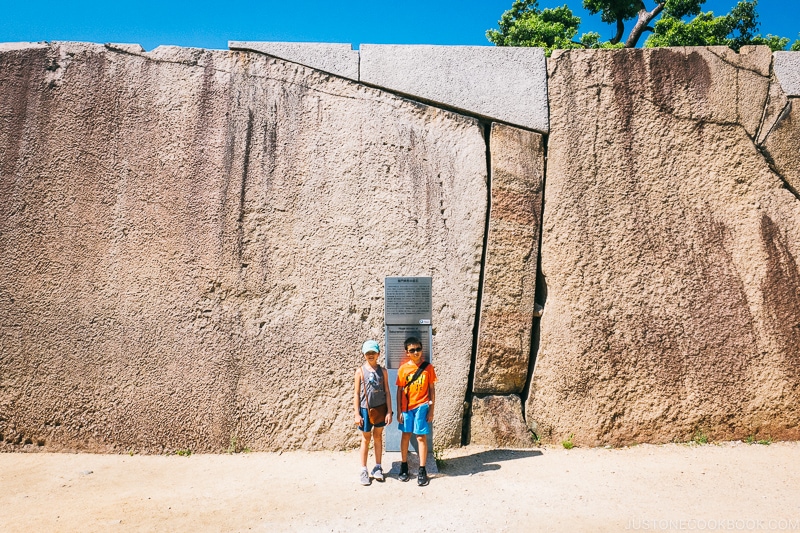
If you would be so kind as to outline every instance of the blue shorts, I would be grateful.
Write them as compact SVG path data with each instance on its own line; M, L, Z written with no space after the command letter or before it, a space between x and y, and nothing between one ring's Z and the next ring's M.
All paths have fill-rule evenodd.
M403 413L403 423L398 425L403 433L413 433L417 435L426 435L431 433L431 427L427 420L429 409L429 403L424 403L410 411Z
M365 426L359 425L358 427L359 431L367 433L371 432L373 428L381 428L386 426L385 421L374 425L370 422L367 408L362 407L360 410L360 414L362 419Z

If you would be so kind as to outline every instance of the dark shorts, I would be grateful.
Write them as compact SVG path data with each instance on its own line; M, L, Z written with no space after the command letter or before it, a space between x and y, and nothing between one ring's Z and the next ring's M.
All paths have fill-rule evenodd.
M358 427L359 431L368 433L372 431L373 428L381 428L386 426L385 421L378 424L373 425L370 421L368 416L368 412L367 408L360 408L360 413L366 427L359 425Z

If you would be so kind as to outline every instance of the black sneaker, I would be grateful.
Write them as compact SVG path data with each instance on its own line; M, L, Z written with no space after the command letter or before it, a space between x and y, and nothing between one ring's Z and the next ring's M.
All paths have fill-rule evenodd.
M399 480L403 482L407 482L409 479L408 469L408 465L407 462L402 462L401 465L400 469Z
M427 474L426 469L423 465L419 468L417 481L419 486L423 486L428 485L429 481L428 475Z

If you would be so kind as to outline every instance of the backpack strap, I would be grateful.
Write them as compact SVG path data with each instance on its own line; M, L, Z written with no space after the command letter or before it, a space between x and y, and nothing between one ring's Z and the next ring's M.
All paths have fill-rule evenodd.
M410 380L403 387L407 394L408 387L416 381L424 370L426 369L429 363L425 360L418 368Z
M368 411L370 408L369 403L368 392L366 388L365 377L364 369L362 365L361 369L362 385L364 391L365 401Z

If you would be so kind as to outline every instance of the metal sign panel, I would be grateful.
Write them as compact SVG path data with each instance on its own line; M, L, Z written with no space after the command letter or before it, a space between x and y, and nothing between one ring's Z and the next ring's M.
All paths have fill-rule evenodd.
M432 277L385 277L385 306L384 319L386 325L428 325L432 324Z
M423 360L431 362L431 346L430 342L431 330L431 326L404 326L406 325L394 326L386 326L386 338L385 342L386 362L386 367L390 369L397 369L408 360L405 350L404 344L406 339L413 336L421 340L423 351Z

